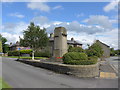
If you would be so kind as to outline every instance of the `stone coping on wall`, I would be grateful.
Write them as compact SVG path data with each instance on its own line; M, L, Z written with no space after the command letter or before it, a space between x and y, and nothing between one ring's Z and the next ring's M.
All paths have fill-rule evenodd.
M29 64L35 66L43 68L54 71L59 73L73 75L73 76L82 77L98 77L99 75L99 63L91 65L70 65L58 63L52 62L42 62L38 60L18 60L21 62Z

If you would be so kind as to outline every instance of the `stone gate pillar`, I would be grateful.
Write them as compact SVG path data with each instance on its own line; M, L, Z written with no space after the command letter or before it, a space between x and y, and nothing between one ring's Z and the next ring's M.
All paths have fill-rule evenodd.
M53 57L62 57L66 52L67 54L67 48L68 50L67 43L67 30L63 27L56 27L54 31L54 48Z

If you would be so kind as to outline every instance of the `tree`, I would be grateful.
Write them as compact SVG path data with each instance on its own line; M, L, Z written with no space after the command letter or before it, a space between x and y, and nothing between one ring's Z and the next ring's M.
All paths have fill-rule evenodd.
M103 51L101 47L98 43L94 43L93 45L89 46L89 47L86 51L87 55L90 56L94 56L101 57L103 55Z
M25 31L24 29L23 35L23 40L21 37L20 39L20 45L23 46L29 46L33 51L32 59L34 60L34 52L38 50L42 49L48 45L48 43L49 39L47 35L46 30L45 28L41 29L40 28L39 26L35 26L33 22L31 22L29 27L28 25L28 27Z
M0 53L3 52L2 45L2 41L0 39Z
M9 45L4 43L8 42L6 41L8 40L4 37L2 37L1 33L0 36L0 40L2 43L1 42L2 46L1 45L3 53L7 53L9 50Z
M110 56L115 56L115 52L114 48L110 48Z
M84 50L80 47L75 47L69 46L68 51L69 52L84 52Z

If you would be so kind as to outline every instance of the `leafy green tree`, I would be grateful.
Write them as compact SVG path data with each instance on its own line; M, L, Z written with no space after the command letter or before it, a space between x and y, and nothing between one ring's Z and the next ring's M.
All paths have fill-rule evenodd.
M89 47L86 51L87 55L90 56L94 56L101 57L103 55L103 51L101 47L98 43L94 43L93 45L89 46Z
M115 52L114 48L110 48L110 56L115 56Z
M69 52L84 52L84 50L80 47L75 47L69 46L68 51Z
M0 40L2 43L1 42L2 46L0 45L2 49L3 53L7 53L9 50L9 45L4 43L8 42L6 41L8 40L4 37L2 37L1 33L0 36Z
M3 52L2 45L2 41L0 39L0 53Z
M20 45L23 46L27 46L28 47L29 46L33 51L32 59L34 60L34 52L38 50L42 49L48 45L48 43L49 39L47 35L46 30L45 28L41 29L40 28L39 26L35 26L33 22L31 22L29 27L28 25L28 27L25 31L24 29L23 35L23 40L21 37L20 39Z

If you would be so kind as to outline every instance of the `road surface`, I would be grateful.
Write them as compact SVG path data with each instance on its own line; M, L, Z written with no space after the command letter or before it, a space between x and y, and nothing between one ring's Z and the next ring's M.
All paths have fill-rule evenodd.
M109 65L110 63L118 74L118 63L120 63L120 58L119 58L116 56L108 58L105 59L109 62Z
M118 88L118 83L117 79L108 79L92 78L79 78L65 75L61 74L58 74L51 71L45 69L39 68L32 66L19 62L15 61L15 59L9 58L1 58L0 56L0 59L2 59L2 76L4 80L14 88Z

